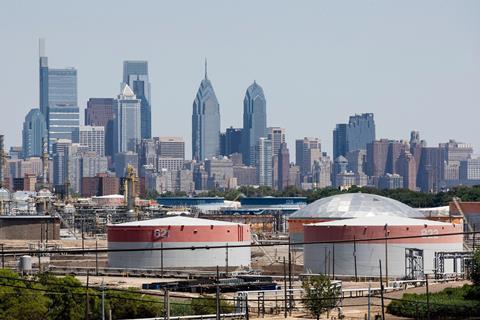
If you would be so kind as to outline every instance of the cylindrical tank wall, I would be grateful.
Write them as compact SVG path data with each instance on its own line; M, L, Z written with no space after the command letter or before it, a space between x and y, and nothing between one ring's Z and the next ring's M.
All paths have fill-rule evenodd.
M304 246L304 267L306 272L319 273L326 273L338 275L351 276L355 275L355 256L358 276L379 276L379 260L382 260L382 271L385 276L385 265L388 264L388 275L392 277L405 277L405 248L414 248L424 250L424 273L430 273L434 272L434 258L435 252L446 251L463 251L463 239L460 235L425 238L397 239L370 241L356 241L356 251L353 242L346 243L326 244L322 243L316 244L308 244ZM384 237L386 231L390 238L394 237L461 232L463 228L459 225L433 226L390 226L386 229L382 226L322 226L305 226L305 242L316 242L376 238ZM447 262L445 272L453 272L453 263Z

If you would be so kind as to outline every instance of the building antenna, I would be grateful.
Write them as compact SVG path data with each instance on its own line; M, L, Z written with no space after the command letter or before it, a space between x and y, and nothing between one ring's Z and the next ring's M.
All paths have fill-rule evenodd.
M45 55L45 39L43 38L39 38L39 55L40 57L44 57Z
M205 56L205 79L207 79L207 59Z

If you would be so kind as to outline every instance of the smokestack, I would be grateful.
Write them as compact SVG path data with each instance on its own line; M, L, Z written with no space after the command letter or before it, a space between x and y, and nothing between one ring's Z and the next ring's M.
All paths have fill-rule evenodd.
M4 143L4 135L0 135L0 188L3 188L4 186L4 170L5 162Z
M48 154L48 142L47 138L43 137L42 140L43 153L42 154L42 166L43 164L42 181L43 187L47 187L46 186L48 183L48 164L49 166L48 159L49 161Z

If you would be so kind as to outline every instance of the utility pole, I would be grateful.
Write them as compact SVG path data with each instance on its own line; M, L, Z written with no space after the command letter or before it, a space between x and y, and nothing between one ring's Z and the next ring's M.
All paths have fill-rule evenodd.
M291 242L290 237L289 235L288 250L288 270L289 276L288 274L289 288L289 315L291 315L292 304L292 268L291 249Z
M332 243L332 279L335 280L335 243Z
M284 281L284 308L285 306L284 314L284 318L287 318L288 314L287 313L287 284L286 267L286 261L285 257L283 257Z
M387 287L388 285L388 235L387 224L385 227L385 274L386 278L385 281Z
M161 265L161 278L165 277L164 276L164 258L163 254L164 256L163 243L163 238L160 243L161 249L161 255L160 259Z
M367 320L371 320L371 282L369 279L368 288L368 309L367 309L368 311Z
M164 293L164 318L165 320L169 320L170 318L170 309L169 292L168 290L165 286Z
M98 276L98 239L96 234L95 239L95 264L96 276Z
M89 288L89 271L87 268L87 272L86 289L86 295L85 312L85 319L88 320L89 320L89 312L90 314L89 307L89 292L88 294Z
M353 254L354 258L354 266L355 278L355 282L358 282L357 266L357 262L356 247L356 239L354 235L353 246L354 244L354 250Z
M428 274L425 274L426 284L426 293L427 311L427 320L430 320L430 306L429 289Z
M5 267L5 263L4 250L4 243L1 243L0 246L1 244L2 259L2 269L6 268Z
M226 248L225 265L226 269L225 270L225 277L228 278L229 268L229 252L228 243L226 243Z
M84 221L85 217L83 216L82 215L81 226L81 231L82 235L81 233L82 245L82 253L83 257L85 255L84 250L85 250L84 243Z
M102 299L101 303L102 313L102 320L105 320L105 288L103 280L102 281L102 287L101 285L102 293Z
M381 300L382 316L382 320L386 319L385 318L384 301L384 289L382 273L382 267L381 260L379 260L380 278L380 286Z
M220 288L219 268L217 264L216 273L217 280L216 283L216 320L220 320Z

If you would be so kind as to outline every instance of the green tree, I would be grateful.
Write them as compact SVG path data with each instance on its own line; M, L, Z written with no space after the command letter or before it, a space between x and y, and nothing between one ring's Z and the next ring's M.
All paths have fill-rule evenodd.
M191 304L192 310L195 315L199 315L214 314L216 313L216 298L206 296L202 296L198 298L193 298ZM220 300L220 313L231 313L235 310L232 304L225 300ZM222 297L221 299L226 299Z
M327 312L327 317L330 310L335 307L338 299L338 289L333 286L329 278L323 275L318 275L314 276L308 277L302 281L302 287L304 291L304 294L302 298L302 302L306 309L318 320L323 312Z
M474 254L473 258L472 265L471 279L474 285L480 289L480 249L477 249Z
M48 300L45 296L40 285L21 281L22 280L18 274L10 270L2 269L0 271L0 284L0 319L8 320L25 319L39 320L47 318L48 306Z
M135 289L131 288L127 291L114 291L112 290L106 291L105 295L107 300L106 309L111 309L113 318L115 319L161 317L163 313L163 303L159 298L143 295Z

